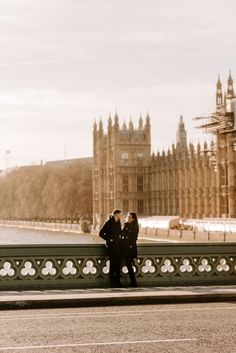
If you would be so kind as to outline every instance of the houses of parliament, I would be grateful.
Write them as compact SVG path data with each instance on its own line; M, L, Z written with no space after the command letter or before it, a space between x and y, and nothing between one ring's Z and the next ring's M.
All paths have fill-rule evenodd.
M184 218L212 218L225 217L236 218L236 100L234 95L233 80L230 72L227 83L226 92L223 92L221 80L219 76L216 86L216 110L207 117L195 117L196 121L200 123L199 128L212 135L212 141L209 146L207 143L195 145L187 143L187 136L182 115L179 122L176 143L164 153L151 154L151 125L149 113L144 119L140 116L138 128L134 127L133 122L124 123L121 127L117 113L113 119L109 115L107 131L105 133L102 121L94 124L93 137L93 203L94 225L100 225L107 217L114 208L120 208L125 212L132 209L142 216L149 215L178 215Z

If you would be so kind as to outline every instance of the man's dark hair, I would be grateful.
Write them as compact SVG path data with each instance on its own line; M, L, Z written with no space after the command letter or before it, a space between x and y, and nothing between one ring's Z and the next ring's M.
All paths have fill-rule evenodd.
M119 214L122 212L120 209L115 209L114 211L113 209L112 215L116 216L114 215Z

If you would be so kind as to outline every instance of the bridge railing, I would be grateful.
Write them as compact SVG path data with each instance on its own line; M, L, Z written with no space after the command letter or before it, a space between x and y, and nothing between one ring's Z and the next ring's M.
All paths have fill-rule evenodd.
M100 244L78 245L38 245L0 246L0 290L9 290L52 289L104 287L109 286L109 263L105 246ZM236 243L229 244L225 243L201 243L195 244L191 243L167 244L144 244L138 246L138 258L135 262L134 268L139 286L170 286L175 285L179 286L194 285L213 285L236 284ZM126 266L121 266L122 280L125 285L129 283Z
M140 228L139 236L154 239L173 240L177 241L190 242L236 242L236 233L229 232L213 231L188 230L169 229L146 228Z
M26 220L0 220L0 226L8 227L32 229L43 230L50 230L68 232L73 232L82 233L81 227L79 223L65 222L62 221L58 222L41 221L35 220L30 221Z

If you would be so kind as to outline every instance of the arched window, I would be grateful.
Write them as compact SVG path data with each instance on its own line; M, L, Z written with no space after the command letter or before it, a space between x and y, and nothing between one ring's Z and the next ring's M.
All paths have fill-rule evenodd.
M128 175L124 175L122 178L123 190L123 192L128 192L129 190L129 179Z
M144 190L144 185L143 187L144 181L144 180L143 176L139 175L138 177L137 175L137 192L143 192Z
M143 156L144 157L142 152L139 152L137 155L137 159L139 160L143 160Z
M123 202L123 212L128 212L129 210L129 200L128 199L124 199Z
M124 151L124 153L123 151L121 156L122 162L123 164L127 164L128 163L128 159L129 157L128 152Z
M144 213L144 204L143 200L139 200L141 199L137 200L137 207L138 213L139 215L143 215Z

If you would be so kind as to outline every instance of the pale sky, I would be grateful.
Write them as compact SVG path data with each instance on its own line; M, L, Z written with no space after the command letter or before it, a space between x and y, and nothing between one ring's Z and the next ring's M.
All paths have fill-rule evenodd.
M176 139L176 131L180 114L183 114L189 140L195 143L209 138L194 127L193 117L214 110L215 104L215 84L219 73L225 85L230 68L236 81L236 0L230 0L92 0L0 0L0 169L5 168L5 150L11 150L9 166L22 165L51 160L64 159L65 144L67 148L67 158L78 158L92 155L92 126L95 118L102 117L105 124L110 112L113 116L117 110L121 124L131 116L136 124L141 113L145 116L148 110L151 117L152 131L152 144L154 152L168 148Z

